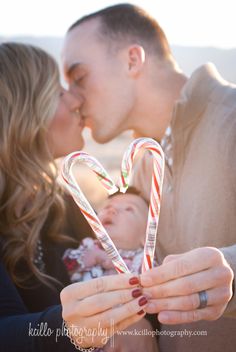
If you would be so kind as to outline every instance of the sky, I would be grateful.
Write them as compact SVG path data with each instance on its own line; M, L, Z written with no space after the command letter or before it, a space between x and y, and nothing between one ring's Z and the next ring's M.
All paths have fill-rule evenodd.
M1 9L0 14L0 37L31 36L53 36L62 37L71 24L83 15L120 2L128 2L141 6L157 19L164 30L171 44L189 46L211 46L221 48L231 48L236 47L235 12L235 0L137 0L133 1L95 0L0 0Z

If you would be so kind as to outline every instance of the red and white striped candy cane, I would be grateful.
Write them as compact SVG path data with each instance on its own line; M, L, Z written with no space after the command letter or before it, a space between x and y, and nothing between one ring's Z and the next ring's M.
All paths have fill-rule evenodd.
M153 166L152 181L150 199L148 218L146 232L146 238L144 250L144 256L142 268L142 272L152 268L155 250L157 229L158 225L160 210L160 202L161 198L162 188L164 173L164 154L160 145L154 140L150 138L138 138L132 142L125 153L123 157L121 168L120 189L121 192L125 193L129 185L129 181L134 160L136 155L141 149L145 149L151 152L153 156Z
M116 247L105 229L98 218L95 212L90 204L87 200L74 177L72 172L72 168L75 163L81 163L85 164L90 167L97 176L100 181L109 194L115 193L118 189L113 182L106 171L103 167L95 158L84 152L80 151L69 154L63 161L61 173L63 179L69 192L70 192L76 203L92 228L96 236L100 242L106 252L112 261L114 266L118 273L129 273L129 270L126 265L116 248Z

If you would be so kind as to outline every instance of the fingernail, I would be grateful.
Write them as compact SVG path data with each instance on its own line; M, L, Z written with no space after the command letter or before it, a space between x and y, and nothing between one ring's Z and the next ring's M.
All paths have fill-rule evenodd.
M169 314L165 312L160 312L158 315L158 320L163 323L168 323L169 321Z
M136 314L141 315L145 313L145 311L143 310L141 310Z
M139 289L134 289L131 293L133 298L136 298L142 296L142 291Z
M133 277L129 279L129 284L131 285L135 285L139 284L139 278L137 277Z
M148 302L146 297L141 297L143 298L140 298L138 302L139 306L143 306L147 304L147 302Z

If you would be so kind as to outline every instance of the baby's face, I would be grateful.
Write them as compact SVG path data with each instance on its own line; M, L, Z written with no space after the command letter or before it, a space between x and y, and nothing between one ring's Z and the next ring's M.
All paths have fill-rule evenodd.
M148 207L146 203L140 196L132 194L119 194L114 196L106 201L103 208L98 212L98 217L117 247L117 248L122 249L136 249L140 247L144 244L148 211Z

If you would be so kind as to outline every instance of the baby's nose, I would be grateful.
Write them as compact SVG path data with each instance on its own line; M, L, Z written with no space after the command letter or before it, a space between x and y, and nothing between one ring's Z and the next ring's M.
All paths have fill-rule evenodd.
M117 210L115 207L111 206L108 208L107 209L108 214L112 215L116 215L118 211Z

